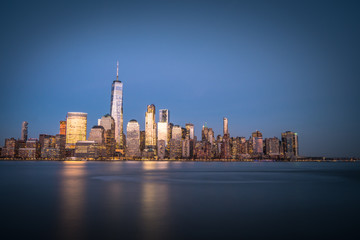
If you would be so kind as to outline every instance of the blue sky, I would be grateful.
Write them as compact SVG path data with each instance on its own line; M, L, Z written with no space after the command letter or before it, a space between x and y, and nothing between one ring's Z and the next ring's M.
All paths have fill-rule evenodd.
M169 108L171 122L184 126L188 121L195 124L196 135L200 137L201 126L206 122L214 129L216 135L222 133L222 117L228 117L231 136L249 136L254 130L260 130L265 137L280 137L281 131L292 130L299 134L300 154L316 156L360 156L358 144L359 101L360 53L360 20L357 1L130 1L69 1L9 1L0 8L2 36L0 40L0 71L2 112L0 122L0 146L7 137L20 137L21 121L29 121L29 137L37 137L41 133L56 134L59 130L59 121L65 119L67 112L75 111L88 112L88 129L97 123L97 119L110 111L110 96L111 84L116 76L116 60L120 64L119 78L124 84L124 128L130 119L138 120L143 130L145 113L147 104L155 104L157 113L160 108Z

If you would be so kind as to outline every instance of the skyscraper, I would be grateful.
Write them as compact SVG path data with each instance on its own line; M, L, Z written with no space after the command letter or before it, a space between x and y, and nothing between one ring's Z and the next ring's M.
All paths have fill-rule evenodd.
M292 158L290 157L298 156L299 150L298 141L298 137L297 133L291 132L292 131L287 131L281 134L282 138L282 145L284 153L286 158Z
M28 135L28 122L24 121L22 124L21 134L21 138L19 138L23 141L27 141Z
M104 129L105 144L106 154L107 157L113 157L115 152L115 122L113 118L113 117L108 114L106 115L104 115L99 121L99 125L103 127Z
M172 127L172 137L170 141L170 159L176 159L181 158L182 152L182 129L180 126L176 125Z
M278 138L276 137L272 138L266 138L265 141L265 153L270 156L273 156L280 155L280 142Z
M159 120L157 128L157 140L159 141L163 140L165 143L165 148L168 144L168 129L169 131L168 122L169 118L168 111L167 109L163 109L159 110Z
M94 141L100 146L106 145L105 144L105 130L103 126L93 126L89 134L89 136L88 140L90 141Z
M123 148L124 147L123 122L123 84L118 78L118 73L119 65L117 61L117 73L116 80L114 80L112 84L111 97L111 104L110 113L113 118L115 122L115 139L116 143L119 148Z
M68 112L67 116L66 125L66 147L69 148L75 148L75 145L77 141L84 141L86 140L87 120L87 113L77 112Z
M145 115L145 148L149 148L154 149L156 145L156 131L155 112L155 106L152 104L147 106L147 111Z
M59 134L62 135L66 135L66 121L60 121L60 130Z
M159 112L159 122L164 122L169 123L169 110L167 109L160 109Z
M136 158L140 157L140 127L137 121L135 120L131 120L127 125L127 130L126 149L126 155L127 157Z
M186 125L187 134L189 137L189 139L194 139L194 124L188 123Z
M256 154L262 154L263 152L263 137L261 132L257 130L254 132L253 132L251 137L252 141L253 153Z
M224 117L223 120L223 135L228 134L229 134L228 127L228 119Z

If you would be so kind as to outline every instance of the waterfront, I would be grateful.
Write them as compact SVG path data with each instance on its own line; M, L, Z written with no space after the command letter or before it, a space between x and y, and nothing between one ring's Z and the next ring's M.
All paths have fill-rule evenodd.
M4 235L12 239L26 238L37 239L211 239L355 239L360 237L357 228L360 216L360 162L190 162L120 161L112 162L66 161L0 161L0 179L2 227Z

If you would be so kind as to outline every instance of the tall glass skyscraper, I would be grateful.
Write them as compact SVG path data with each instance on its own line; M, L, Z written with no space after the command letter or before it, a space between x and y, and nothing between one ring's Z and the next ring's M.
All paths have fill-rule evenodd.
M155 148L156 144L156 137L157 139L156 132L155 112L155 106L152 104L147 106L147 111L145 115L145 147L148 148Z
M113 118L115 122L115 139L117 147L122 148L124 148L123 121L123 84L118 78L118 67L119 65L117 61L117 73L116 80L112 82L111 99L111 105L110 114Z

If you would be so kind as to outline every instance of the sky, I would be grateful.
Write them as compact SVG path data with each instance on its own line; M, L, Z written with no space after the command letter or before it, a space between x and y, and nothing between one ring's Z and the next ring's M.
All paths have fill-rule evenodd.
M196 136L201 139L201 127L205 122L215 130L215 135L222 134L222 118L228 117L230 135L248 137L256 130L262 131L264 137L281 137L281 133L290 130L298 133L300 154L305 156L360 157L360 150L358 142L360 115L359 111L360 49L360 16L358 12L360 4L354 1L171 1L2 1L0 9L1 36L0 41L0 99L1 103L0 134L0 146L4 145L5 138L14 137L19 139L23 120L29 122L29 137L37 138L40 133L55 134L59 133L59 120L65 120L67 112L88 112L88 130L97 123L97 119L110 112L111 83L116 77L116 61L119 61L119 79L124 83L124 130L129 120L136 119L143 130L146 106L153 103L156 107L157 119L159 109L169 109L171 123L183 126L187 123L194 123Z

